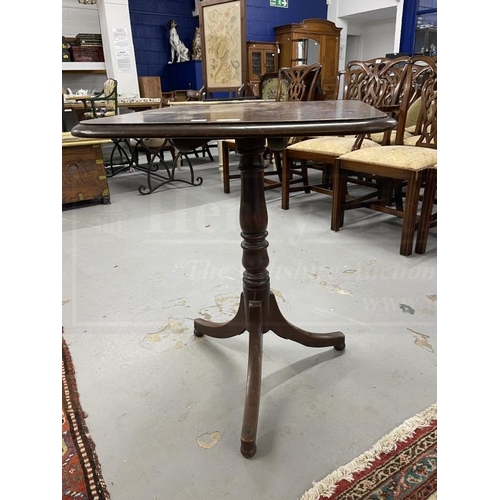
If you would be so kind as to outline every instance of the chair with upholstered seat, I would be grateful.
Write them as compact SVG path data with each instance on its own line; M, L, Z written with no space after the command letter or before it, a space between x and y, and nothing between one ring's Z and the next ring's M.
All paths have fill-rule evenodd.
M320 86L322 65L318 63L307 65L298 65L290 68L286 67L280 68L278 73L267 73L262 76L259 83L260 95L262 99L273 99L277 101L304 101L316 99L320 92ZM281 187L281 177L282 173L281 160L281 153L278 149L274 151L268 146L264 156L271 156L270 165L274 157L275 170L268 170L264 172L265 190ZM222 144L222 162L223 188L225 193L230 193L230 179L240 178L240 173L229 173L229 152L235 150L235 140L224 140ZM302 182L302 172L298 170L293 170L297 177L288 181L293 183ZM287 144L297 142L300 138L292 138ZM268 178L268 176L278 176L278 181Z
M331 196L332 191L331 176L331 166L336 158L353 150L364 148L380 147L380 144L363 136L335 137L328 136L311 138L289 146L284 150L282 196L282 209L289 209L290 192L320 193ZM386 58L373 59L366 61L349 61L344 74L344 92L343 96L345 100L360 100L396 116L400 113L403 93L407 82L407 76L409 69L409 57L400 57L392 59ZM305 181L302 185L290 186L290 173L294 166L295 162L300 162ZM358 178L352 178L358 183L372 186L373 190L366 194L367 198L377 196L378 187L372 179ZM321 177L309 178L308 170L317 170L321 171Z
M417 253L425 253L428 232L432 222L432 207L436 185L437 149L437 75L424 80L421 90L422 103L417 128L420 133L414 145L390 145L353 151L336 158L333 168L332 217L331 230L338 231L343 226L345 210L365 208L396 216L402 219L402 231L400 245L400 254L406 256L412 255L415 231L418 230ZM372 175L385 180L385 185L390 187L380 193L386 194L375 200L364 201L359 198L347 195L347 187L348 177L354 173L359 173ZM395 206L390 186L393 181L397 183L404 181L406 185L403 209ZM424 186L424 203L419 215L418 211L422 186Z
M417 123L419 118L421 106L421 88L426 79L430 77L435 78L437 74L437 58L423 55L417 55L410 58L410 67L411 77L410 81L407 85L405 100L405 105L400 107L399 113L393 116L398 120L398 125L395 130L388 132L367 135L370 139L382 145L415 145L419 139L421 132L418 128ZM402 210L402 198L404 194L405 181L393 182L394 190L394 200L399 210Z
M238 179L241 177L239 172L230 173L229 169L230 157L229 158L230 153L235 151L235 139L228 139L220 141L221 161L222 168L223 188L224 193L230 193L230 179ZM262 75L259 80L259 93L260 99L269 100L276 100L278 89L278 72L269 72ZM272 163L272 154L267 150L264 155L266 158L268 155ZM284 85L282 88L282 93L287 91ZM282 94L282 100L284 100L286 96Z
M392 145L403 144L405 140L419 135L415 128L419 115L421 104L421 99L420 95L422 84L427 78L436 76L437 70L437 65L436 58L427 56L419 55L410 58L411 83L405 91L409 93L406 107L401 107L398 115L394 115L395 119L404 121L404 127L398 127L392 131L384 133L375 133L367 136L372 140L380 144L390 144Z

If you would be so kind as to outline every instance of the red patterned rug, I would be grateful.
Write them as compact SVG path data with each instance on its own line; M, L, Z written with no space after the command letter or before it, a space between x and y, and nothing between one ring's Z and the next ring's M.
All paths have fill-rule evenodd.
M409 419L380 440L369 450L349 463L341 467L316 484L302 496L301 500L426 500L437 499L437 405L435 404L424 411Z
M74 370L69 350L63 338L62 343L62 500L106 500L110 498L101 473L101 468L95 450L95 446L89 434L85 421L86 415L81 408L76 383Z

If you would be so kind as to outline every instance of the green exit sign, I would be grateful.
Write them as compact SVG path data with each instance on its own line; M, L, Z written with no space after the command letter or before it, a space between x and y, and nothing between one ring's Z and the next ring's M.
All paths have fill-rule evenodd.
M270 5L271 7L275 7L288 8L288 0L270 0Z

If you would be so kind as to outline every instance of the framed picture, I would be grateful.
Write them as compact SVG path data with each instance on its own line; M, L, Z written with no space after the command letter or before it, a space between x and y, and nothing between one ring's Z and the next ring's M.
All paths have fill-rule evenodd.
M230 92L239 91L246 82L246 45L245 0L203 0L199 3L200 29L202 37L202 66L204 86L207 93L216 92Z

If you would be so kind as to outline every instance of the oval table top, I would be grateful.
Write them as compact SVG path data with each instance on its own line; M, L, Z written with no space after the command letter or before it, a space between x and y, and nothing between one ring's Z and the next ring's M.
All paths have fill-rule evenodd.
M181 107L177 106L82 121L71 130L72 134L79 137L94 138L131 138L164 137L184 139L221 139L255 137L281 137L373 133L393 129L397 122L386 114L367 104L356 100L338 100L283 102L248 100L229 103L223 101L205 102Z

